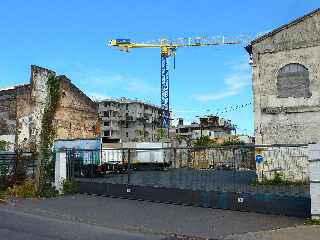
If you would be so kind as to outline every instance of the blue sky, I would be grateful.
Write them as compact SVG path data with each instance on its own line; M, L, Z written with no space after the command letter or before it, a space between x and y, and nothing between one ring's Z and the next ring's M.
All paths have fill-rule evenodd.
M0 56L0 88L29 82L30 76L30 65L34 64L55 70L59 74L66 75L87 94L98 98L105 97L122 97L137 98L159 104L160 100L160 55L158 49L136 49L128 54L105 46L108 40L116 38L129 38L137 42L157 39L165 37L170 38L206 36L238 36L244 33L253 37L271 30L319 7L319 0L220 1L206 0L110 1L70 0L66 1L32 0L25 1L1 0L0 9ZM253 120L252 105L236 109L236 105L244 105L252 101L251 70L248 64L248 56L241 44L236 46L225 46L178 49L175 71L170 63L171 106L175 117L184 117L189 122L195 120L197 115L214 114L232 106L236 110L221 113L222 116L231 119L238 127L240 132L253 133Z

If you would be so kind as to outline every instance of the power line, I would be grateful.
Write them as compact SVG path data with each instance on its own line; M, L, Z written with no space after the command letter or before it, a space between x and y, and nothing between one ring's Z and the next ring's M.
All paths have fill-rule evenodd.
M248 107L248 106L252 105L252 104L251 100L250 102L243 104L227 106L228 107L217 108L214 110L209 109L197 110L181 110L173 111L173 113L177 113L175 112L182 113L189 113L191 114L203 112L203 113L206 112L208 113L209 112L213 113L217 115L229 112L233 112L241 110L244 108Z

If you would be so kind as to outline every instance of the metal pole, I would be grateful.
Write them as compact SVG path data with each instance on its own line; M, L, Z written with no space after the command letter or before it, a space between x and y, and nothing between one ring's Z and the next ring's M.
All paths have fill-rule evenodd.
M128 170L127 168L128 173L127 184L129 185L130 184L130 180L131 168L131 152L129 148L128 151L128 167L127 165Z

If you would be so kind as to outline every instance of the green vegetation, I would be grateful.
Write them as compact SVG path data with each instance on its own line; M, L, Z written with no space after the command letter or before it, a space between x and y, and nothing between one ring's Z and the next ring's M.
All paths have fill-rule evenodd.
M53 126L53 122L58 106L60 99L60 82L58 78L54 75L50 74L48 78L48 103L44 110L42 121L42 128L40 136L40 150L36 178L36 186L37 192L42 192L46 186L52 182L54 170L54 164L52 160L52 147L55 135L55 130Z
M305 225L320 225L320 219L312 219L308 218L310 219L306 219L304 222Z
M177 134L174 135L175 140L177 141L181 144L184 139L185 141L185 137L182 135L177 133Z
M51 185L53 184L45 184L43 187L42 191L39 193L38 194L39 197L46 198L50 198L58 196L59 194L58 190L53 186Z
M222 144L220 145L225 146L241 145L245 145L245 143L241 141L237 140L228 140L226 141Z
M6 151L9 145L10 144L6 141L2 140L0 140L0 151Z
M198 147L206 147L223 146L228 146L239 145L243 145L246 143L236 140L228 140L221 144L219 144L213 139L212 139L208 136L203 136L193 141L193 146Z
M43 188L42 192L40 192L36 191L36 188L34 183L30 180L29 180L22 183L24 184L19 185L15 185L11 187L10 187L4 192L3 193L4 196L12 197L25 198L33 198L44 197L46 198L58 196L58 191L51 185L45 185Z
M37 192L34 183L31 181L27 181L20 185L14 185L13 187L9 187L6 192L6 195L10 197L14 197L29 198L33 198L37 197Z
M166 129L162 128L158 128L156 131L156 138L159 140L166 138Z
M64 180L62 184L62 190L64 195L70 195L74 194L79 193L79 183L73 180Z
M309 181L307 180L296 181L292 181L284 179L283 175L279 173L275 173L274 177L271 179L267 179L265 178L261 180L263 181L258 182L258 181L253 183L252 185L257 186L261 185L268 186L280 185L293 186L305 185L309 184Z
M0 191L0 199L5 199L6 198L6 194L5 191L1 190Z
M215 146L217 145L214 140L210 139L210 137L208 136L203 136L199 138L197 138L197 139L193 141L193 146L198 147L210 147Z

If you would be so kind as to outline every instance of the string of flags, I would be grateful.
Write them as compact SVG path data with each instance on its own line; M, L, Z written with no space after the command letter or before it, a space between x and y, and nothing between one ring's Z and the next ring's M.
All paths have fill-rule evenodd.
M253 102L251 102L244 104L240 105L236 105L227 107L220 109L219 108L215 111L218 116L218 114L222 114L224 113L236 111L246 107L253 104L251 103ZM220 111L221 110L223 111Z
M253 104L251 103L253 102L247 102L249 103L234 105L221 108L218 108L214 110L209 109L201 110L189 110L177 111L173 111L174 115L176 115L176 113L182 113L186 114L187 113L190 117L189 113L193 115L192 120L194 117L193 113L194 114L199 113L199 116L195 116L195 117L206 116L214 115L218 116L221 115L225 113L238 111L243 109ZM205 114L201 114L201 112L205 112ZM186 115L185 118L186 119L187 119Z

